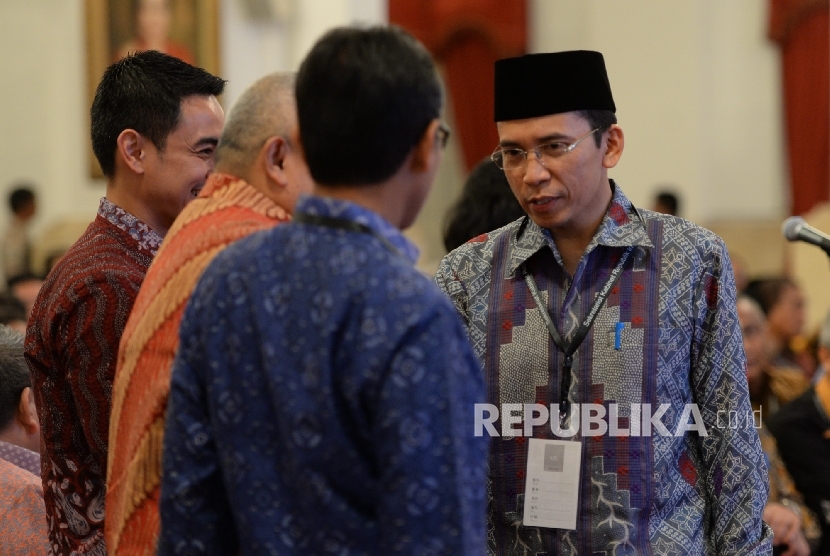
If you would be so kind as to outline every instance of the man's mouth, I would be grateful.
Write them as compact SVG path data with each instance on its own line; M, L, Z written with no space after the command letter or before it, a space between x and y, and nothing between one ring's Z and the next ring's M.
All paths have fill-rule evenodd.
M529 204L535 208L540 209L550 208L555 203L556 199L555 197L546 196L542 197L537 197L529 200Z
M191 189L191 193L193 197L197 197L202 189L202 186L199 187Z

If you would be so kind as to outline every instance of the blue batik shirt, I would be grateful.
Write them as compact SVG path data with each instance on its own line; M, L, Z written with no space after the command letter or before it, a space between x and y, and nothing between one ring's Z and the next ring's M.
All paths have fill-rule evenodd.
M180 349L174 365L164 447L159 554L334 555L482 555L485 551L485 495L487 440L473 436L473 404L485 401L483 378L461 321L448 299L412 266L418 251L392 226L376 214L350 202L319 197L303 197L294 212L358 222L367 227L367 233L297 222L252 235L227 248L208 266L186 308L180 331Z

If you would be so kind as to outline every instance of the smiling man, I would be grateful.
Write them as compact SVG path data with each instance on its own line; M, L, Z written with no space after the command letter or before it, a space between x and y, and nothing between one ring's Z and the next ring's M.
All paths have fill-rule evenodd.
M199 197L185 208L176 220L146 276L122 336L113 388L108 470L106 538L108 551L111 556L154 553L159 527L158 501L161 470L161 452L153 448L162 444L172 363L178 349L178 329L186 305L199 277L214 257L230 244L253 233L288 221L299 196L312 190L312 178L293 136L298 134L293 74L281 73L263 77L242 94L230 114L216 153L216 166Z
M751 418L731 267L724 244L717 236L685 220L635 208L608 174L621 158L625 144L601 53L577 51L529 55L496 62L495 115L500 141L493 157L528 216L459 247L444 259L435 278L464 318L475 350L484 367L489 401L500 417L490 423L490 553L504 556L570 554L768 554L771 532L760 520L767 494L766 474L757 434L753 427L718 427L718 411ZM556 448L561 451L562 465L553 469L543 455Z
M214 154L224 123L224 113L216 98L224 89L224 80L160 52L146 51L126 58L107 68L98 87L91 110L92 147L107 180L106 196L101 200L96 219L54 267L40 291L27 328L26 357L30 369L42 430L42 474L50 543L55 554L105 554L104 531L105 478L112 385L120 337L145 275L161 242L180 210L199 193L213 167Z

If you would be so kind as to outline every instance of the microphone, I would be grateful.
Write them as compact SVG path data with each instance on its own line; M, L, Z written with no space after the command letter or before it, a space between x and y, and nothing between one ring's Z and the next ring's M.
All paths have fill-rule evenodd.
M785 220L782 225L782 232L785 238L791 242L798 241L802 241L819 247L830 256L830 236L807 224L803 218L798 216L794 216Z

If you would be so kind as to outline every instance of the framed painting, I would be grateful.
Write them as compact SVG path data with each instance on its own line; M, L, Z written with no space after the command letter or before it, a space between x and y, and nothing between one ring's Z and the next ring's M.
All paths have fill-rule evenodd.
M220 75L219 52L218 0L85 0L86 10L87 87L88 91L86 109L87 119L96 88L105 69L111 64L132 51L153 49L162 51L205 69L215 75ZM104 177L92 152L91 143L88 148L91 176L95 178Z

